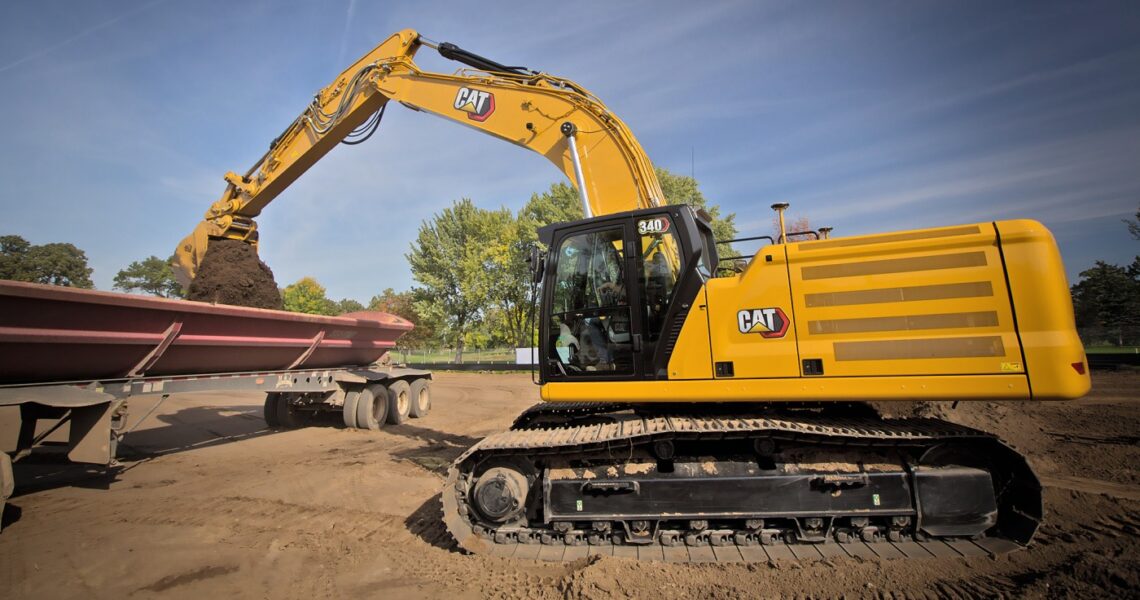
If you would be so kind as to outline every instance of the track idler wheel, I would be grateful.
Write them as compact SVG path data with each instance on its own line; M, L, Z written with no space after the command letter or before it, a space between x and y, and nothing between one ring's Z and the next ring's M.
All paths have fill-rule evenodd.
M494 467L483 473L473 486L472 501L479 514L492 523L501 524L511 522L523 514L529 487L526 476L513 469L502 467Z

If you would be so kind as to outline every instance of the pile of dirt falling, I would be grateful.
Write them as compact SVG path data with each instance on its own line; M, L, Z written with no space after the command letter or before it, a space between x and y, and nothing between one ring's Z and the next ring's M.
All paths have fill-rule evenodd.
M238 240L212 240L188 292L187 299L212 303L281 310L283 306L279 289L270 268L260 260L253 246Z

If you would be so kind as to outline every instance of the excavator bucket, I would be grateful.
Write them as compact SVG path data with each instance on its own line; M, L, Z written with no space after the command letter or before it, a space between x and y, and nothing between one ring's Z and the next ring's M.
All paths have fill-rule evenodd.
M175 261L173 268L175 277L184 289L188 289L196 274L206 253L209 242L208 227L208 222L202 221L197 226L192 233L183 239L178 245L175 252Z

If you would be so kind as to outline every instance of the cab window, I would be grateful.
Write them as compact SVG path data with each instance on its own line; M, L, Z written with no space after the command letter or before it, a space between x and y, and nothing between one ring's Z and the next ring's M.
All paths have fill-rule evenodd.
M556 371L576 375L630 373L633 369L630 323L631 311L625 286L623 230L618 227L566 237L559 245L552 294L552 307L549 328L551 354L547 359L556 363Z
M675 288L680 277L682 262L679 240L676 236L672 221L666 214L638 220L637 229L640 242L640 261L642 266L640 284L644 301L646 340L650 342L657 341L660 337L664 324L665 315L675 292Z

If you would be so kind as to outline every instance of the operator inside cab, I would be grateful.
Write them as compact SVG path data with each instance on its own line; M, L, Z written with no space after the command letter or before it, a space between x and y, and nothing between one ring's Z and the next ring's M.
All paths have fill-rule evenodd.
M647 341L658 340L679 274L680 260L677 242L669 225L659 225L658 230L642 232L640 238L638 273L626 273L625 248L622 226L607 228L566 237L561 242L557 252L550 326L551 356L568 375L610 374L615 375L632 373L634 368L634 349L631 326L634 313L627 283L632 281L637 289Z

